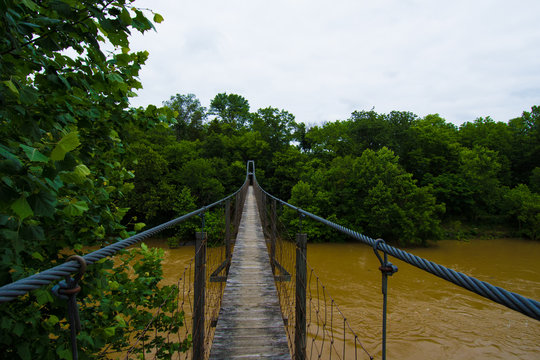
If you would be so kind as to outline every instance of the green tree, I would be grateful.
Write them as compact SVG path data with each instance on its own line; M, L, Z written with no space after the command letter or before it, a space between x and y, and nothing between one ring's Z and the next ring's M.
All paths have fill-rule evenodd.
M0 285L6 284L64 261L66 252L77 252L84 245L101 245L129 235L133 227L122 226L121 221L128 210L117 205L132 188L129 181L134 175L121 163L126 144L122 138L124 126L132 124L148 130L166 119L168 114L152 105L146 109L126 110L134 89L142 87L137 78L140 68L148 56L146 52L130 53L128 37L131 30L143 32L154 28L141 9L131 6L131 0L86 2L66 0L20 1L5 0L0 3L0 103L0 195ZM65 302L52 298L48 289L43 289L1 306L1 333L0 348L5 358L69 358L69 337L66 332ZM95 322L85 321L85 327L80 337L87 358L100 352L104 342L92 340L97 332L118 327L115 313L128 309L125 300L115 309L103 309ZM92 265L85 278L83 296L99 300L108 290L107 269L113 266L111 260ZM126 340L121 336L112 335L106 339L111 346L119 346ZM111 50L107 56L101 48L106 42ZM121 286L139 286L126 280ZM160 14L154 14L154 22L162 21ZM156 272L158 268L148 263L148 268ZM142 318L149 313L141 309Z
M524 179L529 179L534 168L538 166L538 160L540 157L540 106L533 106L530 112L524 111L521 117L509 121L509 126L513 133L514 138L513 147L513 154L510 159L514 184L522 183Z
M463 148L460 154L459 176L464 179L471 194L472 200L472 205L469 211L476 219L479 215L488 214L494 214L500 202L501 193L500 182L498 179L498 174L501 168L497 153L482 146L476 146L472 149Z
M322 194L313 192L310 184L301 180L291 189L291 197L288 202L302 209L320 216L322 212L318 205L324 203L318 199ZM321 223L315 221L305 217L302 220L302 233L307 234L307 238L312 242L319 242L330 241L337 242L345 239L345 237L337 233L333 229ZM299 214L295 211L287 207L284 211L281 217L282 222L290 224L289 227L290 236L293 237L295 233L299 231L300 223ZM330 217L330 220L335 220L335 217Z
M388 147L391 141L390 134L390 124L385 120L384 116L378 114L373 110L369 111L354 111L351 115L350 120L351 124L350 125L351 139L354 144L354 154L360 156L365 149L378 150L384 146Z
M163 105L169 108L173 111L177 113L176 117L176 123L174 127L176 134L177 140L193 140L201 138L204 129L203 127L203 123L206 118L206 110L201 104L194 94L181 95L180 93L170 97L170 100L164 102Z
M531 191L538 193L540 193L540 167L535 167L532 171L529 181Z
M511 129L506 123L500 122L496 122L488 116L484 118L480 117L473 122L467 122L461 125L459 129L459 140L462 145L468 148L472 148L477 145L484 147L497 152L499 161L501 165L501 170L499 174L499 178L502 184L509 186L512 184L511 168L513 159L517 155L514 149L515 145L515 138Z
M261 179L263 187L268 191L278 197L284 199L289 199L291 190L300 178L300 173L301 163L305 160L305 156L295 147L290 146L282 151L274 153L270 164L265 170L266 177Z
M125 203L131 207L131 212L140 219L144 219L144 222L149 225L154 226L172 219L196 209L195 200L192 196L190 189L175 179L179 176L175 168L169 165L172 164L161 154L147 145L143 144L135 144L130 146L130 150L137 160L133 167L136 176L133 181L134 187L134 191L129 194Z
M202 158L198 158L187 162L183 165L178 173L179 179L181 182L191 189L192 193L196 200L198 205L202 206L218 200L224 196L225 189L219 179L218 172L218 168L215 160Z
M457 168L459 159L460 148L457 136L457 128L452 124L448 123L438 115L427 115L425 118L416 120L410 128L411 135L414 140L401 161L407 171L411 172L422 184L429 184L429 179L447 173L451 173Z
M418 187L411 174L406 172L400 165L396 156L388 148L384 147L376 152L367 148L360 157L347 156L334 158L328 168L321 167L313 173L309 189L313 195L311 202L304 196L296 195L291 201L302 201L306 206L321 210L318 215L334 220L342 225L349 227L373 237L381 237L404 245L417 244L426 244L428 239L437 239L440 235L439 217L444 211L444 206L437 203L430 187ZM332 239L323 232L319 233L328 240ZM305 185L298 189L307 191Z
M269 107L264 109L259 109L256 114L252 114L250 130L259 132L261 135L263 140L268 143L272 152L277 151L290 144L294 137L295 131L297 127L294 116L285 110L280 110L276 108Z
M405 164L407 157L407 155L415 143L414 135L410 128L418 121L418 116L411 112L401 111L391 111L388 115L383 115L389 127L390 137L390 141L386 146L394 151L395 155L399 157L401 164ZM430 116L439 116L437 115L427 115Z
M444 206L438 205L430 187L418 187L410 174L403 170L393 152L385 147L376 152L366 149L355 165L355 177L361 179L358 185L364 189L365 194L362 198L363 210L359 215L367 232L376 237L381 237L400 242L402 244L426 244L427 239L436 239L440 236L439 217L444 211Z
M350 134L350 121L336 121L334 122L329 122L321 126L314 126L309 128L306 133L304 140L304 149L309 149L309 152L312 156L324 159L326 162L337 156L345 156L352 153L353 143Z
M248 101L242 96L235 94L218 93L211 102L210 105L209 113L217 116L223 122L230 125L234 129L239 129L243 127L248 123L250 115L249 111L250 109Z
M504 195L504 210L512 222L517 223L518 233L519 235L528 237L535 240L540 237L540 194L534 193L530 191L527 185L521 184L510 190Z

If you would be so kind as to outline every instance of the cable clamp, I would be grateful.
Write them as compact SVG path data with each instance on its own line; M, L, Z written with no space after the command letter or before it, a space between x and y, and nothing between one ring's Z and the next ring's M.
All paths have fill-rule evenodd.
M67 258L66 262L73 260L77 261L80 266L79 270L76 276L73 278L66 276L65 280L61 281L51 289L52 293L57 297L64 300L68 300L71 296L75 296L81 289L78 283L82 278L86 270L87 266L86 262L84 258L78 255L73 255Z
M383 251L384 255L384 259L380 256L378 247L381 243L385 243L386 242L382 239L377 239L374 244L373 247L375 254L379 260L381 264L379 268L380 271L385 275L390 276L397 272L398 271L398 267L389 262L388 261L387 257L387 253Z

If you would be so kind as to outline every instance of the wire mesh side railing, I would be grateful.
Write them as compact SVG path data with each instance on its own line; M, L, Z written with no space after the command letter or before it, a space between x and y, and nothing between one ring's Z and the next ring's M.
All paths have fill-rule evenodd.
M227 246L231 252L234 244L232 241L227 245L226 232L226 226L231 224L226 220L226 206L214 210L213 215L215 220L211 222L207 221L205 228L207 235L206 265L205 288L205 298L204 311L205 315L204 334L204 358L208 358L210 353L211 346L218 318L224 291L227 272L228 270L228 261Z
M307 287L306 324L307 328L306 358L313 359L333 359L373 359L355 331L354 331L336 302L329 293L324 285L312 267L308 264Z
M276 283L278 294L291 354L295 354L294 342L296 321L295 320L295 315L296 301L295 297L296 281L296 243L293 241L283 223L276 216L277 224L277 233L275 245L275 253L274 274L282 276ZM282 208L278 206L277 214L281 213Z

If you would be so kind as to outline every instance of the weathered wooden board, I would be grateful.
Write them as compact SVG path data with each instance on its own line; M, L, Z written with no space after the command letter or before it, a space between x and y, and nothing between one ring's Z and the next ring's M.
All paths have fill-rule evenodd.
M251 186L248 192L234 249L215 334L209 359L291 359L277 293L272 272L255 199Z

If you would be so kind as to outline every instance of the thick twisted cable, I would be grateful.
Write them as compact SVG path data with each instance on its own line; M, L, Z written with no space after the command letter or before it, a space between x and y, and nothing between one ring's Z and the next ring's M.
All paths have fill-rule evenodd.
M0 302L8 302L31 291L39 288L77 272L81 265L77 261L72 260L49 269L0 287ZM247 183L247 178L243 186L234 193L209 205L157 226L125 239L83 256L88 266L104 258L115 254L119 251L146 239L164 230L180 223L192 217L200 214L222 203L236 195Z
M384 243L380 243L378 248L388 254L407 263L482 296L537 320L540 320L540 302L509 291L454 270L430 261ZM264 193L271 198L296 211L312 219L335 229L340 232L345 234L368 245L373 246L376 240L340 225L320 217L288 203L268 193L261 188Z

